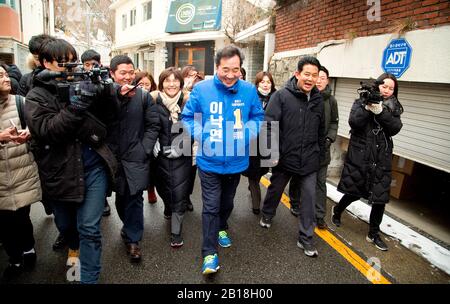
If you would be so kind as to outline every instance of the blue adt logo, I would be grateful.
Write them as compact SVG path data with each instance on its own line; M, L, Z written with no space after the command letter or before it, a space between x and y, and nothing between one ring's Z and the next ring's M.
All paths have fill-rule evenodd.
M382 63L382 67L385 72L391 73L398 78L400 78L410 65L412 49L408 42L403 38L392 40L385 49L383 53Z

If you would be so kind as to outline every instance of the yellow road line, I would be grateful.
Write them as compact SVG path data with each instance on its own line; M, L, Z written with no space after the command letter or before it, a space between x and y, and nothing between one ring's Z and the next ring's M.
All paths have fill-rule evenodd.
M368 279L371 283L376 284L391 284L391 282L386 278L378 271L364 260L352 250L342 242L338 239L328 230L322 230L315 228L315 233L333 248L340 254L352 265ZM290 201L288 196L283 193L281 201L287 208L290 208ZM260 181L267 189L271 182L266 178L262 177Z

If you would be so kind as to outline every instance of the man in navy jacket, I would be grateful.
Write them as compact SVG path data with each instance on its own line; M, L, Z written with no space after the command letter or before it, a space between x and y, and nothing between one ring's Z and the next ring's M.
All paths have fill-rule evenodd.
M223 247L231 247L231 241L226 231L228 227L227 222L233 208L233 201L240 178L240 173L247 169L249 162L249 144L251 139L256 137L259 131L259 123L264 119L264 113L259 100L256 89L253 85L239 79L241 75L241 68L244 57L239 48L229 45L218 51L215 58L217 72L213 79L200 82L194 88L182 113L182 119L185 125L199 145L198 153L196 157L202 189L203 210L202 214L203 236L202 255L204 259L202 270L203 274L215 273L219 268L217 253L218 244Z

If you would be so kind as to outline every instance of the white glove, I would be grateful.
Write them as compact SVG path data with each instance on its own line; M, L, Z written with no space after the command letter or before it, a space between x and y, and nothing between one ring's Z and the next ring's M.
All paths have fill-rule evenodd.
M177 158L181 156L181 151L179 151L174 147L170 147L170 149L171 150L165 151L164 155L165 154L167 158L172 159Z
M159 153L161 149L159 141L159 140L158 138L154 146L153 150L153 154L155 158L157 158Z
M376 115L380 114L382 112L383 108L381 102L380 103L370 104L365 106L365 109L372 112Z

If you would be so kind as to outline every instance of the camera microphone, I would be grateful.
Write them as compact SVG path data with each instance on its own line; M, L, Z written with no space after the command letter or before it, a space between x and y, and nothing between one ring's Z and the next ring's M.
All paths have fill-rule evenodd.
M52 71L45 69L36 75L36 78L42 81L47 81L60 77L64 77L65 73Z

